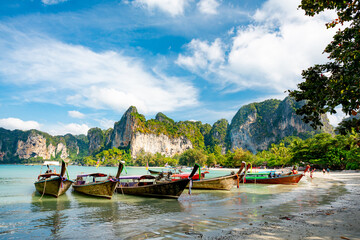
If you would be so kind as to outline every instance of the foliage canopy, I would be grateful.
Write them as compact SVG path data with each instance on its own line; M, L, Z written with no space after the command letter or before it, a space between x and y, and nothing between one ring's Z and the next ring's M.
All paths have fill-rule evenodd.
M334 36L332 42L328 44L323 52L328 54L329 62L324 64L317 64L303 71L302 76L306 80L298 85L299 90L290 91L290 96L294 97L297 101L306 100L306 104L296 111L297 113L304 116L303 118L306 123L310 123L315 128L322 125L321 115L327 112L334 114L336 113L335 108L340 105L344 113L351 115L359 115L360 101L360 11L359 0L302 0L299 7L304 10L306 15L313 16L327 10L335 10L337 14L337 18L326 24L327 28L333 28L340 25L345 25L344 29L339 29ZM355 126L357 132L360 132L360 121L357 118ZM351 128L354 124L345 125Z

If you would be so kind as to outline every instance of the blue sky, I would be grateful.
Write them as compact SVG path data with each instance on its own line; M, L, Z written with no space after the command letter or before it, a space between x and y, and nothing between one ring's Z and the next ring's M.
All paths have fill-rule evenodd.
M304 16L304 11L296 9L301 1L277 0L259 1L253 0L86 0L14 0L0 2L0 126L9 129L38 129L54 135L69 133L77 134L86 133L90 127L110 128L132 104L148 119L162 112L176 121L187 120L197 120L211 124L222 118L231 120L240 107L246 104L272 98L284 99L286 89L294 89L301 80L301 71L314 64L326 62L326 56L321 53L334 34L333 30L327 30L324 24L334 17L334 13L328 12L312 18ZM336 124L342 116L330 116L331 123Z

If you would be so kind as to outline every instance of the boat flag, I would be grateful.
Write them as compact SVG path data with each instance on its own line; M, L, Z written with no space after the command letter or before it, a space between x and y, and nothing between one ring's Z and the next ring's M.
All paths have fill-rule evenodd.
M127 175L126 165L125 167L125 161L122 161L123 165L123 169Z
M69 176L68 171L66 166L66 170L67 178L70 179ZM66 162L62 159L62 162L63 160L66 165Z
M98 159L97 162L96 168L98 168L100 164L100 159Z
M96 168L98 168L100 164L100 159L97 160L97 164ZM102 161L104 161L105 157L104 158L103 156Z

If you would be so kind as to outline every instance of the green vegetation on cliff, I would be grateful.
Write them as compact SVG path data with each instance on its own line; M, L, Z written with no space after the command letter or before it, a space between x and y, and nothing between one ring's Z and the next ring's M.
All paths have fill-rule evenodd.
M284 167L296 165L303 166L309 164L314 167L319 168L324 168L329 167L332 169L360 169L360 134L354 132L345 136L341 135L333 136L327 133L318 134L313 137L303 140L297 137L289 137L284 139L278 144L272 144L269 149L254 154L249 151L240 148L234 149L234 152L229 151L224 155L219 152L206 152L202 150L190 149L186 151L178 157L180 165L192 166L194 162L204 165L211 166L218 164L227 167L238 167L242 161L249 162L256 166L265 165L269 167Z
M69 158L73 160L78 160L88 155L89 151L89 144L88 137L85 135L79 135L75 136L70 134L66 134L63 138L65 139L67 149L69 154Z
M211 146L218 145L222 146L226 145L228 132L229 123L228 122L226 119L221 119L214 123L214 124L210 131L210 135L209 144L207 144Z
M300 116L296 115L296 110L300 108L304 103L302 102L297 102L293 99L287 96L283 101L272 99L257 103L252 103L245 106L241 107L232 120L229 129L229 133L232 146L241 146L253 152L264 150L269 147L274 143L279 143L284 138L290 136L297 136L303 139L308 138L322 132L333 133L333 128L329 123L327 118L324 114L323 118L324 128L321 130L314 130L310 125L303 122Z
M131 165L132 161L130 153L125 151L126 150L121 150L117 148L111 148L113 149L104 150L94 156L89 156L85 157L82 161L84 165L93 166L97 165L99 162L99 165L106 166L118 166L120 160L121 161L125 161L126 166L127 165Z
M256 119L256 123L260 126L264 125L268 119L272 118L278 108L281 101L276 99L272 99L257 103L252 103L241 107L232 120L231 124L231 128L235 128L245 124L248 120L249 116L250 116L254 115L254 119Z
M155 119L146 120L144 116L136 112L132 112L131 114L135 119L135 132L139 132L147 134L154 134L158 135L163 134L169 137L174 138L178 138L184 136L189 139L195 148L205 148L204 137L201 131L206 132L208 126L205 124L203 124L199 121L195 122L191 121L184 121L176 122L162 113L158 113Z

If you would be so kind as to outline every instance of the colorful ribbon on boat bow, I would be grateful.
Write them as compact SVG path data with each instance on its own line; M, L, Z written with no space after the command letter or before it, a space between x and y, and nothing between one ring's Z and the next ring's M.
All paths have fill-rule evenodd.
M63 182L67 181L67 178L62 176L60 176L61 180L61 188L63 188Z
M124 162L123 164L123 168L120 173L121 174L124 169L125 171L126 175L127 173L126 167Z
M198 168L199 176L199 180L201 180L201 169L200 165L196 164L200 167Z
M120 182L120 179L112 178L107 179L112 182Z

